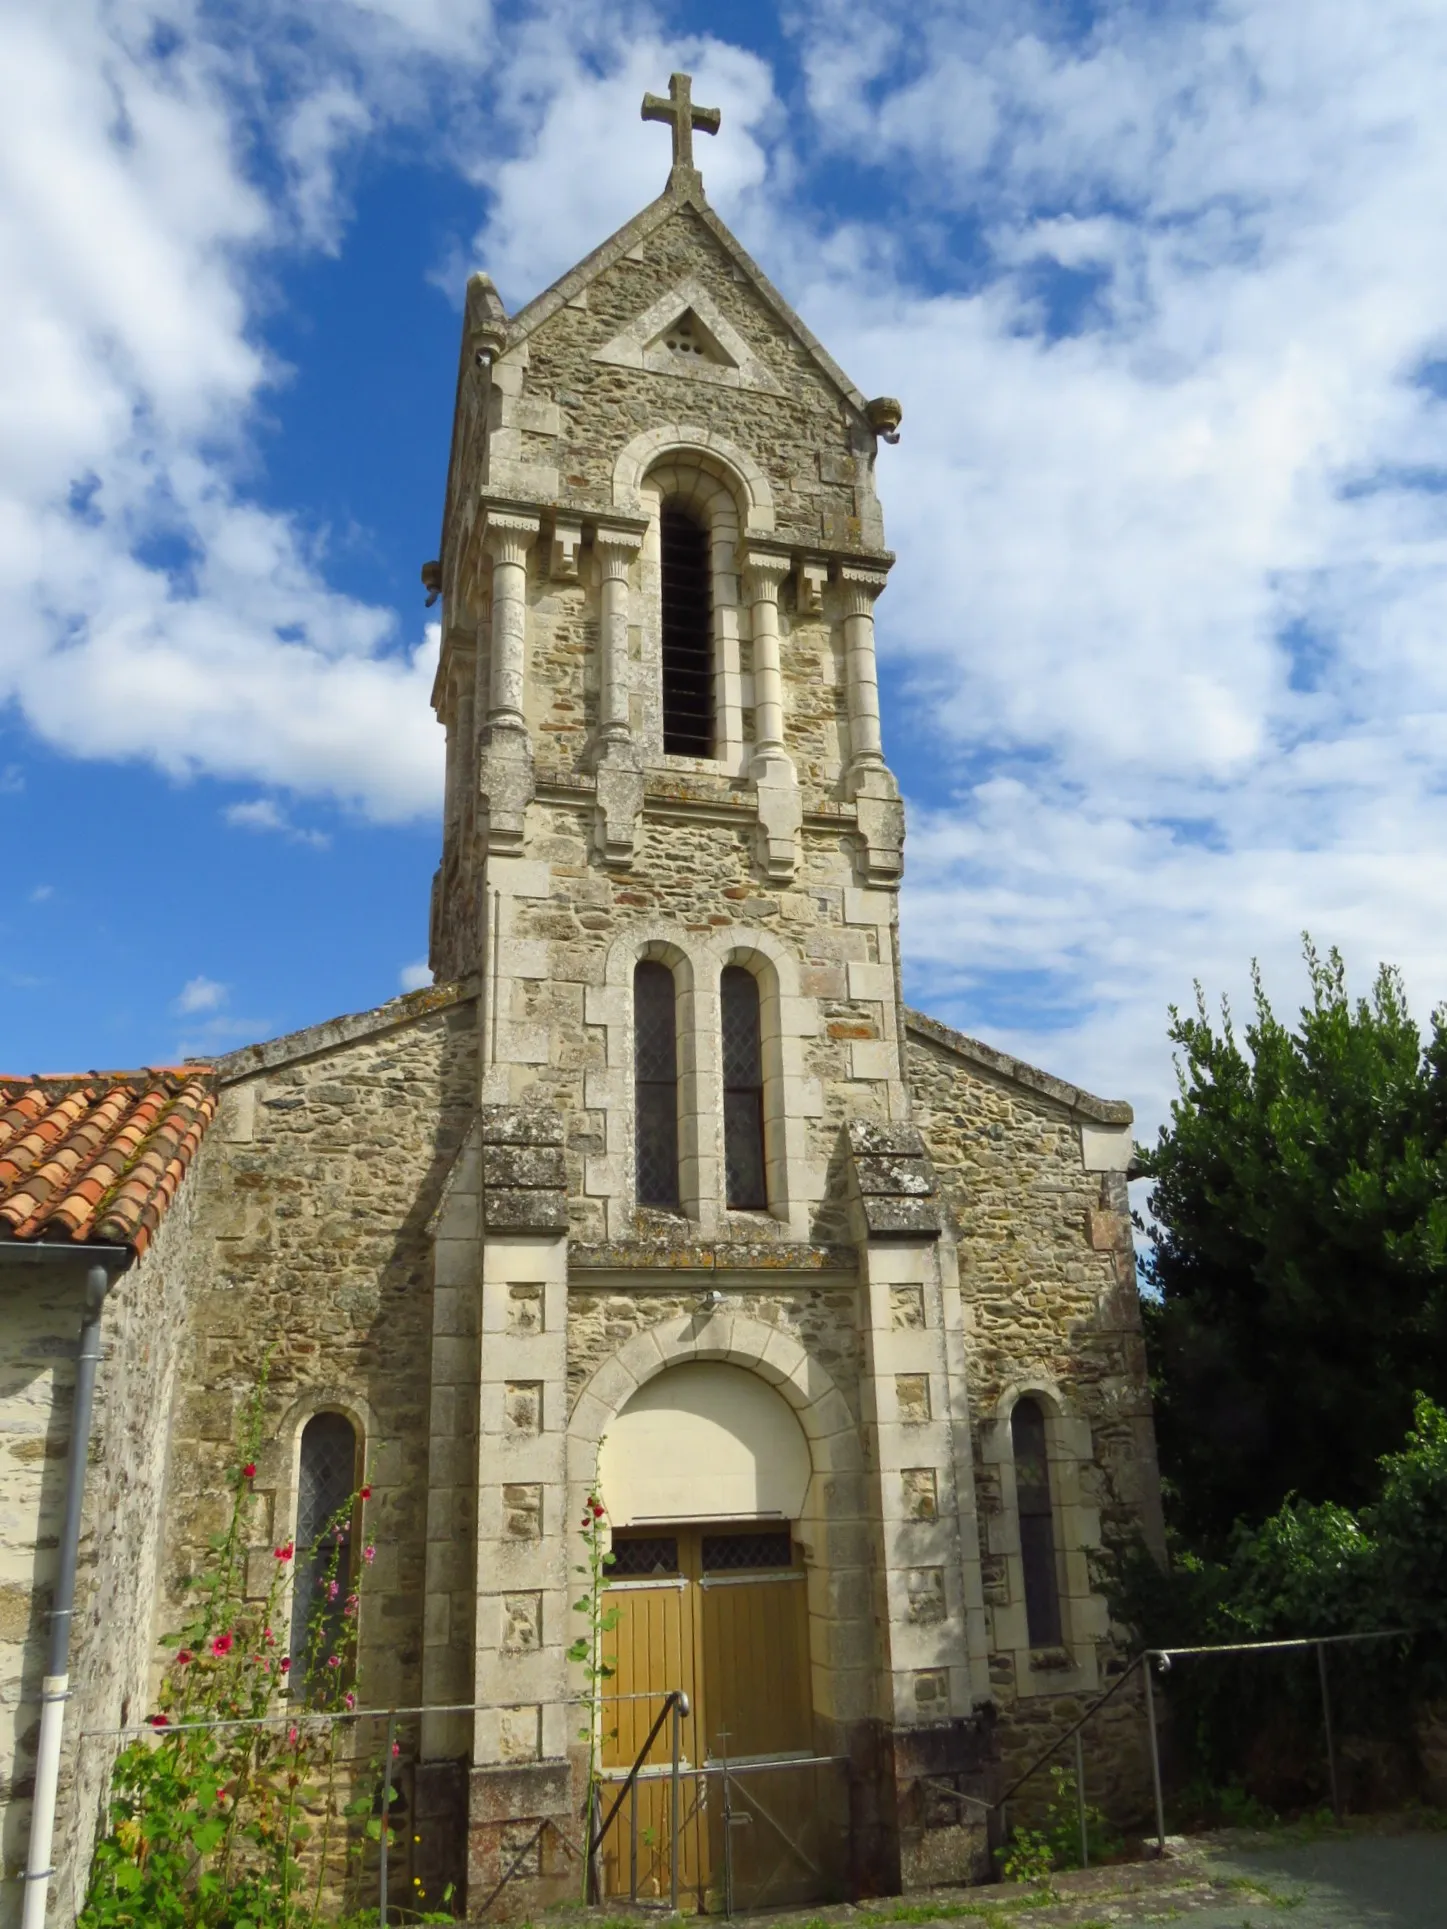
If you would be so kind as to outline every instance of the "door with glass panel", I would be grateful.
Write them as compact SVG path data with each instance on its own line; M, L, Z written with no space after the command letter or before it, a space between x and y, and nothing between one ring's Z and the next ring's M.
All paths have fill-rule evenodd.
M783 1846L808 1827L809 1776L778 1772L792 1758L808 1759L812 1745L805 1578L786 1525L705 1525L615 1533L607 1604L619 1617L607 1640L607 1657L617 1669L606 1688L619 1698L605 1704L603 1762L615 1788L640 1751L668 1690L679 1687L689 1696L690 1712L682 1723L678 1840L680 1904L698 1910L720 1907L727 1852L737 1907L766 1878L772 1901L799 1900L798 1859ZM640 1899L667 1898L672 1884L672 1727L666 1721L649 1752L639 1787L636 1821L626 1800L603 1848L607 1893L629 1894L635 1878ZM721 1770L729 1766L727 1800Z

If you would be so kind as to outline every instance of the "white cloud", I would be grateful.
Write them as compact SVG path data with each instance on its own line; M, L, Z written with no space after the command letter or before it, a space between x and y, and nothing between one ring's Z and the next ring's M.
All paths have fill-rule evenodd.
M32 903L42 903L48 901L54 894L54 885L47 883L41 883L34 886L29 893L29 898Z
M229 987L201 974L186 983L175 1003L175 1010L184 1016L217 1011L227 1003L229 998Z
M916 809L905 908L916 995L1061 1071L1159 1110L1169 1093L1163 1006L1196 976L1239 991L1254 952L1278 986L1298 986L1297 931L1341 942L1363 977L1380 954L1402 961L1423 1005L1447 983L1439 925L1447 748L1447 233L1439 209L1447 162L1447 15L1427 0L1233 0L1154 11L1107 3L1085 27L1042 5L814 0L796 22L812 121L786 123L765 62L716 38L668 40L648 6L544 0L501 24L468 0L376 0L301 17L258 0L220 32L180 0L53 9L28 0L0 21L0 276L0 686L37 730L82 755L146 759L263 786L233 823L303 837L279 797L320 796L393 820L436 806L442 747L426 706L438 639L335 592L298 525L246 497L247 427L274 376L257 329L256 267L275 246L337 247L351 168L397 126L427 129L430 154L462 169L487 198L475 250L515 307L662 188L668 134L638 121L638 96L684 64L726 124L698 148L713 199L867 392L903 395L904 442L883 454L880 482L899 565L878 614L885 667L908 685L916 714L886 719ZM167 540L185 560L169 572L152 559Z
M282 807L272 798L260 797L227 806L223 812L224 819L230 826L255 832L280 834L291 842L301 843L320 850L329 848L331 839L326 833L294 825Z
M251 415L273 372L256 338L253 271L264 249L292 239L335 245L336 155L370 126L369 110L335 73L298 92L269 60L264 16L245 51L223 48L183 0L112 9L81 3L58 9L27 0L0 19L0 278L7 290L0 330L0 698L13 698L39 734L85 757L143 757L179 775L201 770L334 797L377 819L405 819L436 806L442 744L426 708L436 637L402 637L394 614L335 593L296 523L241 493ZM269 200L247 170L246 141L273 135L292 199ZM267 75L283 96L273 120L243 124L248 104L267 108ZM449 9L426 13L435 28Z
M425 959L403 966L399 974L399 984L404 993L419 990L431 985L433 981L433 973Z

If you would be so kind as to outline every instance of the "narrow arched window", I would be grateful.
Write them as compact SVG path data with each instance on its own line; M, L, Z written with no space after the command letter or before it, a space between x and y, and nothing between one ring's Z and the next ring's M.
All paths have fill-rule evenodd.
M1011 1424L1028 1634L1031 1648L1060 1646L1062 1638L1060 1601L1044 1412L1035 1399L1022 1398L1014 1407Z
M713 754L714 727L712 618L709 542L707 529L685 509L673 504L664 504L660 519L662 622L662 677L664 750L669 754L709 757Z
M675 1211L679 1209L678 1126L678 1087L675 986L672 971L662 962L647 959L636 966L634 977L635 1085L637 1204Z
M767 1194L764 1149L764 1116L759 987L755 975L744 967L730 966L721 975L722 1052L723 1056L726 1198L729 1209L767 1209Z
M329 1656L336 1652L345 1622L347 1601L353 1586L352 1501L357 1489L359 1460L357 1432L350 1421L340 1413L322 1412L309 1419L301 1435L290 1652L294 1687L304 1692L307 1676L326 1666Z

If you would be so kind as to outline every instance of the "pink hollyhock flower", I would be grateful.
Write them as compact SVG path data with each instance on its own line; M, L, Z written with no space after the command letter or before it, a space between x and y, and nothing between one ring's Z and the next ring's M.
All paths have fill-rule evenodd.
M340 1590L338 1581L334 1578L329 1582L328 1589L328 1599L332 1601L336 1599Z
M365 1562L370 1565L375 1560L375 1546L369 1542L363 1549L363 1557Z
M328 1657L327 1664L328 1668L335 1669L340 1667L340 1661L338 1656L333 1655Z
M229 1632L212 1638L211 1644L211 1651L214 1657L223 1657L230 1652L234 1644L234 1636Z
M343 1698L344 1706L350 1711L354 1709L356 1705L356 1697L353 1692L349 1691L344 1694Z
M297 1726L291 1726L288 1731L288 1743L294 1746L298 1743L299 1733Z
M283 1657L280 1663L280 1672L285 1675L290 1671L292 1664L290 1657Z

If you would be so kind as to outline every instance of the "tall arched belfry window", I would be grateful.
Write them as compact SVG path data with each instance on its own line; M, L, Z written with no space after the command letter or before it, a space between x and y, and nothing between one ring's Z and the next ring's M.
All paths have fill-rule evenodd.
M664 749L667 754L710 757L714 747L713 654L709 538L706 528L685 509L665 502L660 515L662 621L662 676Z
M352 1590L352 1519L346 1505L356 1490L358 1477L358 1438L352 1423L340 1413L322 1412L309 1419L301 1435L290 1652L294 1679L300 1692L308 1659L323 1669L343 1624L347 1598ZM330 1599L322 1599L334 1551L336 1592ZM321 1606L319 1628L310 1630L314 1610ZM321 1636L313 1649L313 1631Z
M634 971L636 1165L638 1205L677 1211L679 1207L678 1120L678 1080L675 985L671 969L657 960L643 960Z
M753 973L741 966L729 966L721 974L722 1053L723 1057L726 1197L729 1209L766 1209L768 1203L764 1151L764 1117L759 984Z
M1055 1647L1061 1644L1062 1630L1053 1515L1050 1487L1045 1418L1038 1401L1023 1397L1014 1407L1011 1424L1028 1635L1031 1648Z

